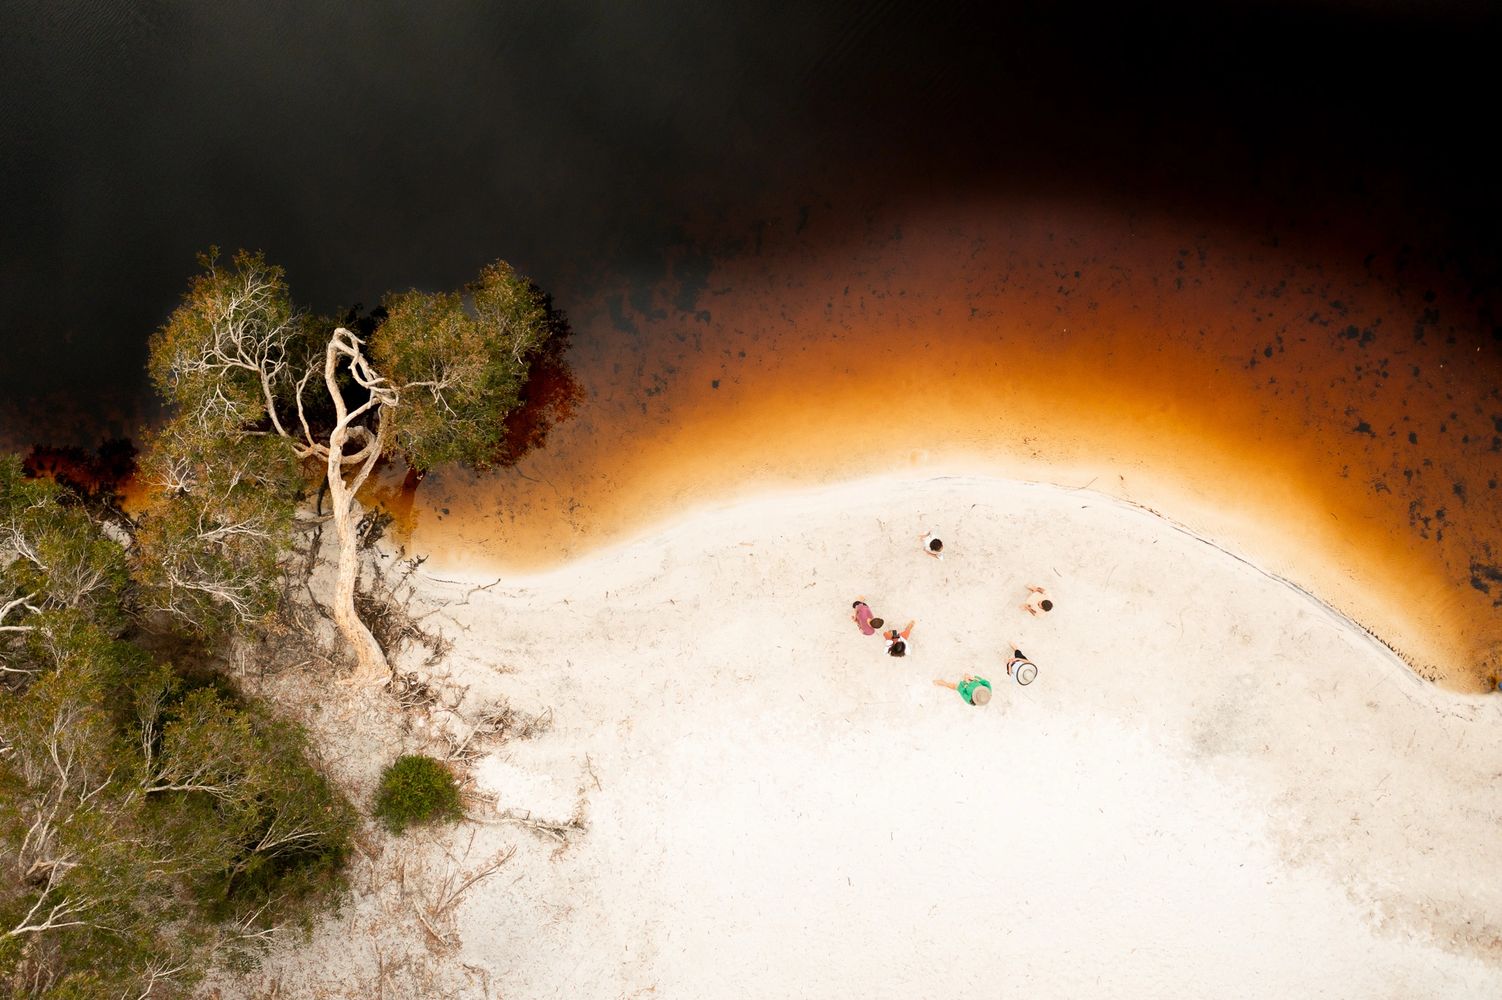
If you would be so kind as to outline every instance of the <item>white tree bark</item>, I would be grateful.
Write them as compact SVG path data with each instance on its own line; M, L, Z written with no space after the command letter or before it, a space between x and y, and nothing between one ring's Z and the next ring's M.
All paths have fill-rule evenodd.
M425 389L442 402L453 375L438 371L433 378L397 387L376 372L365 355L363 341L347 328L335 329L326 347L322 376L336 413L335 427L325 440L311 429L302 394L317 378L316 362L303 370L290 345L298 329L298 317L276 310L279 275L257 261L207 306L213 331L211 342L171 361L175 375L227 380L244 372L255 373L269 428L244 433L273 434L290 440L299 459L324 460L338 551L332 616L356 663L356 678L385 684L391 675L385 654L354 608L360 566L355 498L390 441L389 416L406 392ZM260 421L242 395L216 387L196 410L197 421L248 426ZM169 575L174 586L196 589L242 612L243 595L213 580L206 588L190 567ZM368 396L353 407L345 397L338 378L345 367L354 381ZM285 419L279 408L278 386L295 385L293 399L297 420ZM183 488L188 462L167 469L163 489ZM212 525L205 531L254 533L256 524ZM210 537L202 530L198 542Z
M354 511L354 500L383 451L387 424L379 412L398 403L397 392L372 371L361 350L362 342L345 328L337 328L326 350L325 381L336 410L336 423L327 445L327 477L333 518L339 549L332 613L337 627L348 643L356 661L356 679L384 685L390 678L390 669L383 651L356 611L354 602L359 570L359 558ZM371 393L368 401L350 411L336 380L341 357L346 358L356 382ZM377 429L375 435L353 422L371 409L377 409ZM352 436L365 438L363 449L347 459L345 452ZM358 462L353 475L346 480L345 466L352 459Z

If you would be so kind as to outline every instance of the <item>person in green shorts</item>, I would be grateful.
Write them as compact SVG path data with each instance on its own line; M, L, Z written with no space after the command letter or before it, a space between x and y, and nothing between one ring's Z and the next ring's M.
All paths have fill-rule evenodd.
M987 679L973 675L967 674L958 684L938 679L934 681L935 685L948 688L957 691L968 704L982 706L989 702L992 692L991 682Z

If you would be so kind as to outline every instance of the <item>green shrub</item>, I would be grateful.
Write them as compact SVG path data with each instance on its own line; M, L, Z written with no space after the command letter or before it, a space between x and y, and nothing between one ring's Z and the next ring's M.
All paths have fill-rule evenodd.
M441 762L423 755L403 755L384 771L376 797L374 813L392 832L401 833L407 826L445 820L457 820L463 815L458 787L452 774Z

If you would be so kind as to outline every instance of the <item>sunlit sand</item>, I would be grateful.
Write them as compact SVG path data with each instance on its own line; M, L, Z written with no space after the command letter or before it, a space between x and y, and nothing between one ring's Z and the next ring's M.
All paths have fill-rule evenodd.
M1502 993L1502 865L1495 850L1502 702L1448 693L1421 681L1383 645L1297 588L1151 514L1093 492L985 478L879 479L702 511L542 576L429 580L421 595L457 643L449 664L471 707L501 696L525 711L553 710L554 729L476 763L472 822L427 841L382 841L357 865L353 903L225 993L246 996L280 981L284 995L402 995L403 981L464 996L587 997L869 996L1486 997ZM463 871L513 844L519 853L463 897L442 945L415 920L419 891L396 873ZM314 717L335 758L367 772L398 747L373 745L392 735ZM912 656L894 660L848 619L857 593L891 622L917 618ZM990 706L973 708L932 680L985 674L997 690ZM586 827L566 843L496 820L504 812ZM1036 682L1018 687L1000 669L1011 642L1040 664ZM1019 610L1027 581L1047 585L1058 607L1035 619ZM947 542L942 563L920 553L917 536L931 527ZM406 749L425 745L421 732L395 737Z

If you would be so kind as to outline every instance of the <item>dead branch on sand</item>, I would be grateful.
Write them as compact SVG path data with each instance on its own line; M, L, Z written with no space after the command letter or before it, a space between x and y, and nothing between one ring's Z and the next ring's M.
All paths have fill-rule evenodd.
M515 708L508 702L502 702L484 710L478 719L461 738L458 733L445 733L443 737L448 749L447 759L465 766L484 756L498 746L512 739L531 739L547 731L552 726L553 718L551 707L538 714L527 713Z
M584 817L584 804L582 799L573 816L565 821L548 820L534 818L529 809L520 811L509 809L501 811L495 819L472 819L472 821L490 824L503 824L518 825L555 840L562 846L568 846L570 835L584 832L587 828Z
M515 844L500 851L482 864L470 870L459 867L447 868L442 878L436 882L434 894L430 897L411 900L411 910L433 942L442 950L453 949L461 943L458 934L452 925L453 910L471 888L492 876L516 854Z

